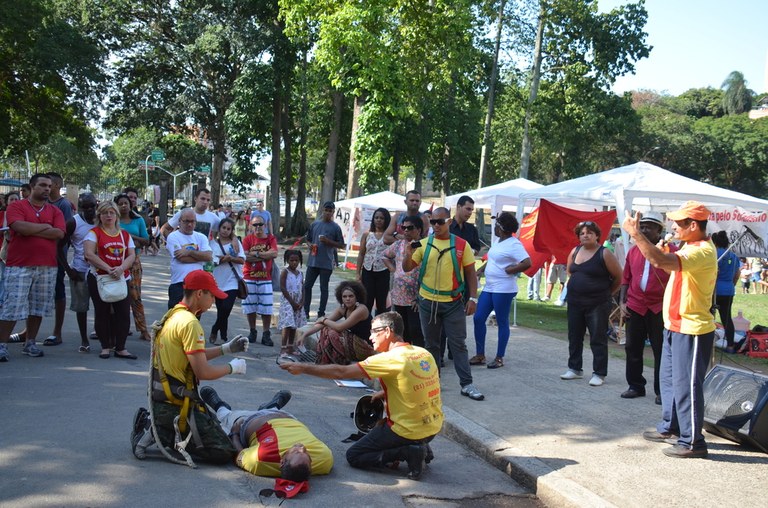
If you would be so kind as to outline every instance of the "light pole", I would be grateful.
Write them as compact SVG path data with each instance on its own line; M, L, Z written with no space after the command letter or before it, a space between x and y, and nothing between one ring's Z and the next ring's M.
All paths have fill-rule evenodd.
M146 157L145 162L145 194L144 199L148 201L148 186L149 188L148 179L148 162L151 157L152 157L151 154Z
M175 208L176 198L175 199L176 191L176 181L177 177L181 176L189 172L194 171L194 169L187 170L176 174L172 173L159 165L155 165L156 168L162 170L167 174L173 177L173 181L172 200L173 200L172 213L175 212Z

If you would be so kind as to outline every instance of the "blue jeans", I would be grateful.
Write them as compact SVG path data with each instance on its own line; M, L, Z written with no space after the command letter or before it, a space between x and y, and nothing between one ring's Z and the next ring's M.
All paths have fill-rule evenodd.
M678 444L690 447L692 449L706 449L706 443L702 432L704 415L703 385L714 343L714 332L696 336L672 332L665 328L662 351L660 379L662 403L662 422L657 425L657 430L662 433L679 433Z
M437 302L419 297L419 315L426 348L432 355L436 359L440 358L441 331L444 327L447 337L447 342L453 357L454 366L462 387L471 384L473 380L470 369L466 343L466 318L463 300L459 299L452 302Z
M346 457L350 466L357 468L381 467L394 461L406 459L404 447L411 445L427 443L435 437L433 436L420 440L412 440L401 437L391 430L387 424L375 427L347 450Z
M476 347L476 354L485 356L485 342L487 329L486 322L492 310L496 312L496 318L498 326L498 341L496 357L502 358L504 357L510 334L509 325L509 316L512 302L518 293L491 293L484 291L479 296L476 311L474 315L474 328Z
M308 267L306 271L304 289L305 296L304 301L304 311L309 318L309 310L312 298L312 289L319 275L320 278L320 299L318 313L318 317L325 314L329 291L329 281L332 273L332 269L325 269L314 267Z
M590 335L590 346L593 356L593 373L602 376L607 376L608 357L607 334L608 320L612 303L610 300L596 306L580 307L577 302L569 301L567 308L569 350L568 369L581 372L583 363L582 357L585 332L589 329Z

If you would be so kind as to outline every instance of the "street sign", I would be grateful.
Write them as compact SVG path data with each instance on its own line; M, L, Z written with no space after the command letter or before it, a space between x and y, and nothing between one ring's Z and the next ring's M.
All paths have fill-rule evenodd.
M153 161L157 162L161 162L165 160L165 154L163 150L158 149L154 149L151 153L151 157Z
M146 160L140 160L138 164L140 170L141 169L155 169L155 167L156 167L154 162L148 162L148 164Z
M197 172L208 173L212 172L211 171L211 166L209 165L204 165L197 168L196 169Z

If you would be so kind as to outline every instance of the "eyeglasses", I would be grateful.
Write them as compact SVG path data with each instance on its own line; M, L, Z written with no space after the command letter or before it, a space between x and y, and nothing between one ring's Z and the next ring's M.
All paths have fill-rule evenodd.
M410 231L415 229L415 226L411 225L407 225L409 226L402 226L402 229L405 231Z
M262 227L266 224L262 223L253 223L252 226L257 227Z
M371 328L371 333L378 333L386 329L391 328L388 326L378 326L380 327Z
M180 222L189 224L196 223L196 221L195 219L189 220L185 220L181 219Z
M438 219L429 219L429 223L434 226L435 225L441 225L439 226L445 225L445 223L450 219L440 218Z
M259 499L262 504L266 506L262 498L268 498L274 495L277 499L281 499L277 506L281 506L285 500L287 496L285 492L272 489L262 489L259 493Z

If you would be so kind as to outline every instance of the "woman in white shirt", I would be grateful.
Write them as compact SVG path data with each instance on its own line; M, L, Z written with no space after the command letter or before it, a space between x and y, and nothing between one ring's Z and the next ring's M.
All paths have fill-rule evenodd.
M216 299L217 317L209 336L209 342L215 344L219 333L223 342L227 342L228 326L228 321L238 293L238 281L245 259L245 253L241 243L234 234L235 222L229 218L225 218L219 223L218 239L211 242L214 266L213 275L219 288L229 296L225 299Z
M512 235L518 231L519 223L511 212L502 212L496 219L494 233L500 239L489 249L487 264L478 270L478 274L485 273L486 283L478 299L477 307L474 317L474 324L476 348L476 355L470 359L470 365L480 365L486 362L485 353L486 321L491 311L495 311L498 327L498 340L496 359L486 364L491 369L502 367L506 348L509 338L509 317L511 305L518 292L517 280L518 274L528 269L531 265L531 261L520 241Z

